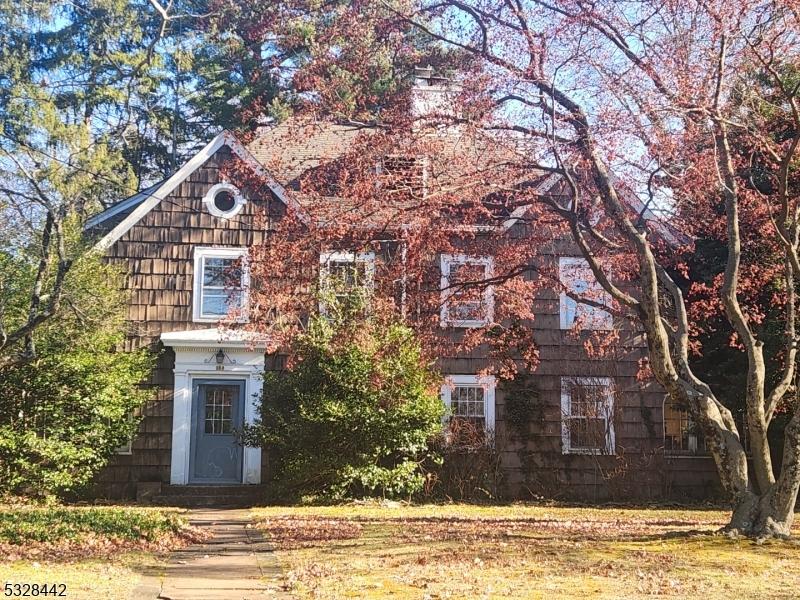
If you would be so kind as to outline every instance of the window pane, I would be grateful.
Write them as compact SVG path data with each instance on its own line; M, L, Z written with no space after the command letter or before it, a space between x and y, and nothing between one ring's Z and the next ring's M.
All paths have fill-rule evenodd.
M232 290L213 288L205 288L203 292L201 311L202 316L225 316L232 310L239 310L242 306L243 294L241 290Z
M208 257L204 259L204 266L203 283L204 287L240 287L242 275L240 266L241 260L238 258L228 258Z
M485 301L485 289L480 283L486 279L486 266L482 264L464 263L455 263L450 263L447 279L447 312L448 320L455 321L485 321L488 317L488 308Z
M208 386L206 389L205 408L205 433L210 434L228 434L232 432L232 419L231 415L232 407L233 393L231 389L214 386Z
M602 417L606 414L607 408L607 388L602 385L595 385L582 383L573 385L570 391L570 414L573 416L596 417Z
M363 260L352 260L338 259L327 262L324 268L325 272L324 283L327 289L331 289L340 294L345 295L359 286L363 286L367 281L367 261Z
M475 386L456 386L451 393L451 412L454 417L465 417L471 420L476 419L482 422L485 421L485 404L484 406L485 391L483 387Z
M228 294L223 290L218 292L215 290L204 290L202 302L202 314L205 316L225 316L228 312Z
M606 448L607 433L605 419L597 418L572 418L569 425L570 429L570 443L571 447L576 448L597 449L601 450Z

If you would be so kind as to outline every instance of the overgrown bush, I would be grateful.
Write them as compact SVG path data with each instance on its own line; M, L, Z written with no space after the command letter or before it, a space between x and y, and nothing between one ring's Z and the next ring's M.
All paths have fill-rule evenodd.
M89 255L71 269L63 311L59 317L36 331L37 360L0 369L0 494L49 495L70 495L79 491L107 462L115 450L132 436L138 424L131 414L149 398L149 392L137 386L147 377L154 359L148 351L128 352L118 351L124 339L124 299L120 292L120 272ZM6 281L12 281L13 273L3 272ZM13 308L13 297L5 305Z
M501 461L501 451L502 441L496 436L494 431L485 431L483 425L461 419L454 418L449 421L444 433L436 439L432 446L441 460L430 464L426 479L425 494L427 498L440 500L475 501L497 500L501 495L502 476Z
M272 488L284 501L305 498L334 500L364 496L407 497L422 490L425 480L419 465L433 458L427 442L441 429L443 407L438 392L438 378L424 362L421 349L412 331L390 317L364 316L362 311L332 309L328 303L327 317L312 318L304 334L296 340L294 365L285 373L266 375L259 422L245 430L245 440L252 445L262 445L269 453Z

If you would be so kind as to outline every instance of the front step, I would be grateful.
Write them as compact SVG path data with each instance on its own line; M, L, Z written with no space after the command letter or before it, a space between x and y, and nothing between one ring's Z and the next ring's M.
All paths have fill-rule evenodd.
M153 495L150 499L153 504L164 506L193 507L247 507L263 503L266 490L266 486L262 485L165 485L159 494Z

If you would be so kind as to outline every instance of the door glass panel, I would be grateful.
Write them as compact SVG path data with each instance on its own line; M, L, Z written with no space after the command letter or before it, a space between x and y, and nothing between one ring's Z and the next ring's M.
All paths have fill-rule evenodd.
M206 387L205 402L205 434L228 434L232 433L232 413L233 391L230 387L212 386Z

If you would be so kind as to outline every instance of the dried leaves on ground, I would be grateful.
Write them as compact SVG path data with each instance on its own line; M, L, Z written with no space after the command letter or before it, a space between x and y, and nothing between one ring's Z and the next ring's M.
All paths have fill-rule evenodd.
M410 506L351 505L336 507L267 508L255 511L261 526L273 543L286 570L286 587L305 598L337 598L349 596L367 598L583 598L695 597L718 598L742 597L781 598L800 584L800 546L792 542L773 542L760 546L748 540L733 540L714 534L726 521L726 512L713 510L607 509L567 508L519 505L488 507L458 505L440 506Z
M92 558L113 557L123 552L140 551L163 553L203 540L207 535L204 531L190 526L178 511L123 507L18 506L5 506L0 511L0 561L31 560L70 561Z

